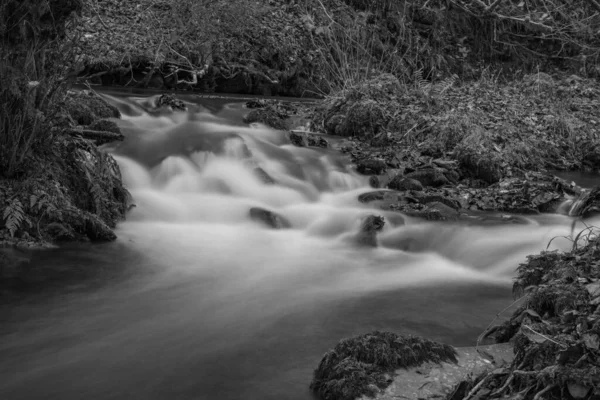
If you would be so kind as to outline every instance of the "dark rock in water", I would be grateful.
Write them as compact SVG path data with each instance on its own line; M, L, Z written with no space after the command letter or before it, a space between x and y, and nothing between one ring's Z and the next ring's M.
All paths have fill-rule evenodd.
M362 174L367 175L373 174L376 175L380 175L384 173L387 169L387 164L383 160L377 159L364 159L357 162L357 171Z
M327 140L323 137L319 135L314 134L310 134L306 133L307 137L308 145L312 147L328 148L329 144Z
M276 183L274 179L265 171L260 167L257 167L253 169L254 174L264 183L267 184L274 184Z
M329 147L328 141L323 137L319 135L307 132L295 131L290 131L288 137L292 144L298 147L308 147L306 146L325 148Z
M430 187L438 187L450 184L448 180L440 169L423 169L407 174L406 177L412 179L419 181L423 186Z
M118 125L113 121L105 119L95 120L92 124L89 125L88 129L92 130L101 131L112 132L117 134L121 134L121 131Z
M243 120L246 123L250 123L257 122L262 123L274 129L281 130L285 130L287 126L286 122L280 115L280 114L270 109L255 109L245 116Z
M412 190L417 191L421 191L424 189L423 186L419 180L404 177L401 175L396 175L388 184L388 188L400 191Z
M245 104L246 107L250 109L259 108L263 108L267 107L269 103L264 99L252 99L254 100L247 101Z
M307 144L306 137L301 133L293 131L291 131L288 136L291 143L296 146L299 147L303 147L307 146Z
M374 188L378 188L381 186L380 181L378 177L373 175L369 177L369 183L370 187Z
M280 229L291 228L291 224L286 219L279 215L271 211L262 208L256 207L252 207L249 211L250 218L255 221L260 222L266 225L271 228L276 229Z
M584 192L578 200L576 200L570 210L569 215L575 216L579 216L585 218L595 215L600 214L600 185L590 191Z
M414 206L408 205L400 208L401 211L412 217L424 218L424 219L432 221L452 221L456 220L460 217L460 213L456 210L440 202L432 202L424 206L421 204Z
M158 108L163 106L170 107L175 110L185 111L187 108L183 101L178 99L172 94L162 94L158 99L156 104Z
M362 203L371 203L369 202L384 200L387 191L383 190L378 190L380 191L367 192L369 193L364 193L358 196L358 201Z
M400 335L389 332L375 332L369 333L342 340L331 350L326 353L315 371L310 387L320 398L334 400L345 400L356 399L364 395L372 397L381 392L393 382L388 376L397 369L420 365L427 362L457 362L457 353L455 349L448 345L409 335Z
M441 203L456 210L462 209L460 202L454 198L441 194L430 193L424 194L417 193L413 193L413 198L415 198L419 203L423 204L427 204L436 202Z
M377 233L382 230L385 224L385 221L383 217L374 215L369 215L362 221L359 232L355 235L354 239L355 243L362 246L377 247Z

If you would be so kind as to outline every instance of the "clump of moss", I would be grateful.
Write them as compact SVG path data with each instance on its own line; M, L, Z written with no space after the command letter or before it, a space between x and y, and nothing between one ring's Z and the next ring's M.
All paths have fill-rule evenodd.
M455 349L451 346L409 335L400 335L395 333L374 331L374 332L342 340L331 350L326 353L315 371L310 387L321 399L330 400L352 400L363 395L372 396L389 385L391 381L387 375L396 369L416 366L428 361L435 362L449 361L457 362Z
M390 74L383 74L372 79L348 89L341 98L330 97L326 102L324 112L315 119L314 124L323 126L329 134L350 137L352 136L370 138L385 130L392 119L393 112L399 108L396 100L403 87L397 78Z

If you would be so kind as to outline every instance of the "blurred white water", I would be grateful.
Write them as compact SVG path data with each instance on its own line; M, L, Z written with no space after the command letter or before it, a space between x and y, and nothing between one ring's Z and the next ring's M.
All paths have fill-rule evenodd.
M570 218L558 216L550 223L540 223L533 218L528 225L510 225L489 227L430 223L406 218L405 225L395 227L388 223L380 236L381 247L377 249L357 249L346 239L356 231L360 219L369 214L391 215L357 202L358 195L370 190L366 178L350 171L341 156L330 151L295 147L289 144L284 133L256 124L249 127L219 118L218 113L197 110L158 117L139 111L123 117L128 136L127 141L115 150L124 178L137 206L120 229L120 235L132 239L139 247L150 242L154 245L143 249L147 254L158 253L171 259L169 265L193 273L196 269L217 267L225 274L234 273L247 278L271 280L275 277L302 275L308 281L314 276L311 291L371 291L451 280L466 281L509 282L518 263L524 261L526 256L543 250L553 237L570 235ZM248 212L251 207L261 207L275 212L289 220L293 226L292 230L272 231L250 219ZM254 172L258 166L277 183L266 183ZM555 239L551 248L566 249L571 243L566 239ZM335 283L322 281L321 277L327 270L335 277ZM184 262L192 254L204 260L201 264ZM143 155L156 153L159 149L163 155L161 160Z
M23 400L136 399L312 399L307 386L322 353L343 337L375 329L387 329L424 336L456 345L471 344L495 314L510 302L510 283L518 263L546 248L551 238L571 235L571 219L561 215L530 219L527 225L481 226L426 222L376 210L357 201L358 195L370 191L366 177L353 173L342 156L331 151L293 147L284 134L256 123L249 127L241 122L244 111L240 103L191 105L188 113L157 112L147 109L148 99L106 97L123 112L119 123L127 139L111 147L136 206L118 228L119 241L93 253L62 253L41 263L70 263L99 269L112 262L131 272L134 277L111 283L96 291L82 292L13 310L3 327L10 333L0 336L0 399ZM357 248L350 239L363 217L373 213L387 218L377 248ZM249 208L261 206L286 218L293 228L274 231L250 219ZM553 239L551 248L569 249L569 239ZM276 183L266 183L258 167Z

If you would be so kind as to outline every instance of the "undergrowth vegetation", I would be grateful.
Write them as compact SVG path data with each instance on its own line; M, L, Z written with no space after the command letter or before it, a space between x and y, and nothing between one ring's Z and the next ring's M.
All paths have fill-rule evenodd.
M517 297L526 296L525 301L507 322L491 329L484 334L495 337L498 342L513 341L515 345L515 358L511 365L483 376L472 382L469 398L487 398L510 396L522 399L538 398L555 399L571 398L582 399L600 395L600 305L600 244L598 227L588 226L572 238L573 246L570 252L545 251L538 255L529 256L527 262L519 266L512 293Z
M594 146L600 135L595 123L600 117L594 105L600 96L600 87L594 81L575 76L554 77L543 73L524 75L518 80L503 83L486 70L477 81L467 83L452 75L436 83L427 82L418 71L413 83L403 84L392 74L383 74L328 97L313 120L313 129L347 137L355 137L376 146L394 149L394 153L417 152L434 157L449 157L459 161L465 171L490 184L524 171L551 169L596 169L600 168L591 155L596 151Z
M162 88L199 89L210 91L301 96L322 95L344 89L383 73L393 74L403 83L413 82L418 70L426 80L436 83L456 73L462 79L477 79L483 66L491 64L508 73L542 71L547 72L556 67L567 69L584 77L599 76L598 59L600 48L597 32L600 26L596 1L548 0L529 0L521 2L494 2L489 6L478 0L412 0L363 2L359 0L236 0L232 1L208 0L171 3L160 0L104 1L86 0L81 22L75 29L81 36L77 51L83 58L78 70L79 78L99 83Z
M23 244L77 239L110 240L116 238L112 230L118 220L124 217L128 195L122 184L118 167L112 157L100 151L89 141L67 134L64 130L76 124L66 107L69 101L67 73L76 60L74 43L78 38L66 36L68 24L73 23L73 13L81 12L82 2L74 0L50 2L42 0L4 1L0 7L0 36L2 51L0 55L0 209L0 242L19 242Z

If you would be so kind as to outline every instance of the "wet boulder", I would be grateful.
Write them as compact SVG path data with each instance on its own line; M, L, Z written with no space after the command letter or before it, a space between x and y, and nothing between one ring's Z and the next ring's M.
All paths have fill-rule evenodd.
M288 220L272 211L257 207L252 207L249 211L249 215L251 219L255 221L263 224L273 229L282 229L291 228L291 224Z
M446 185L450 183L449 181L441 170L437 168L433 168L429 169L422 169L409 173L404 177L411 179L419 181L423 186L428 187L438 187Z
M378 177L374 175L372 176L370 176L368 182L370 187L374 188L378 188L381 187L381 183Z
M367 175L380 175L386 172L387 168L387 164L382 159L369 158L371 159L363 159L357 162L357 171L362 174Z
M286 122L279 113L269 108L258 108L253 110L248 114L244 117L243 121L248 124L256 122L261 123L270 127L274 129L281 130L285 130L287 126Z
M405 177L402 175L397 175L388 183L387 187L394 190L403 191L411 190L416 191L422 191L424 188L422 183L418 180Z
M306 147L308 146L313 147L328 148L329 144L327 140L322 136L317 134L307 132L297 131L290 131L288 137L292 144L298 147Z
M170 107L174 110L184 111L187 110L187 106L185 104L182 100L178 99L172 94L163 94L156 100L156 106L160 108L161 107Z

